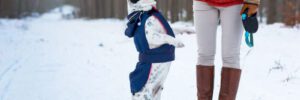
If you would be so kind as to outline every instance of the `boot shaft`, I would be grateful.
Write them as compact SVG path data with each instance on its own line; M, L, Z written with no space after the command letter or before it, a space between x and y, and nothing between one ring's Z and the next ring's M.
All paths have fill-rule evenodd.
M241 70L240 69L230 68L223 67L222 69L221 76L221 87L219 96L219 100L234 100L236 99L236 95L238 90L241 73Z
M197 92L198 100L212 100L213 95L214 83L214 66L206 66L198 65L197 68L196 72L197 74Z

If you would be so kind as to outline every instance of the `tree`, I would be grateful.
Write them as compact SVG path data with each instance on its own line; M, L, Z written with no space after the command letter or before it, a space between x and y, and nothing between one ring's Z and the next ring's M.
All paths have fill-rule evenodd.
M284 5L283 16L284 16L283 21L285 24L285 25L290 26L295 26L297 23L297 16L298 18L297 13L297 1L299 0L285 0L284 3L285 7Z
M276 14L277 10L276 11L277 6L276 8L277 2L273 0L267 0L267 24L272 24L276 22L276 16L277 18Z

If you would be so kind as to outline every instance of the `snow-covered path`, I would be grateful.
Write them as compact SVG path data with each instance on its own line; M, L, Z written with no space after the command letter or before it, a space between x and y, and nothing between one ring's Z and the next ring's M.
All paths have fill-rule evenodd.
M133 70L137 61L137 54L131 39L126 38L123 34L124 26L124 21L109 19L94 20L90 21L80 19L76 20L44 19L42 18L30 19L10 20L0 19L0 100L130 100L129 83L128 76L129 72ZM242 57L243 74L241 82L239 95L237 100L299 100L300 80L300 49L299 45L300 41L300 30L295 29L285 28L280 24L270 25L262 25L260 31L255 36L256 44L253 49L249 49L243 44L241 57ZM195 74L196 52L196 42L194 34L190 35L177 35L186 44L185 48L176 50L177 57L173 64L165 86L165 90L163 94L162 100L196 100ZM216 64L217 66L217 73L220 71L221 65L220 55L218 51ZM219 84L216 84L215 93L215 100L217 100L218 90ZM216 76L216 82L219 82L219 76ZM219 34L221 29L218 29Z

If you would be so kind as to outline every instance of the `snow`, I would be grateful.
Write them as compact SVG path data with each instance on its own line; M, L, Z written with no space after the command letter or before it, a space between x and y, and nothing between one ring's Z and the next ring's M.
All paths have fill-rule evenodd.
M0 19L0 100L130 100L129 79L128 74L134 69L138 56L132 40L124 36L123 32L125 28L125 20L107 19L91 20L79 19L65 20L48 14L37 18L15 19ZM300 88L300 48L298 43L300 43L300 30L296 28L288 28L281 24L268 25L262 24L259 31L255 36L255 48L248 48L244 42L242 46L241 57L243 72L237 100L299 100ZM195 34L177 34L177 37L181 39L186 45L184 48L176 50L176 59L173 63L164 88L162 100L196 100L195 71L195 67L197 55L196 39ZM172 25L180 31L191 30L193 25L188 22L179 22ZM216 72L220 74L221 64L220 51L218 51L216 62ZM215 89L214 100L217 100L220 84L219 85L220 78L217 74ZM219 38L220 39L221 28L218 28Z

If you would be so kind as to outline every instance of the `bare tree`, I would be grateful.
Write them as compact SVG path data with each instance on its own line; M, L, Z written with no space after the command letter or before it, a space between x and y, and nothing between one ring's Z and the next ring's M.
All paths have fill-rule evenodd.
M276 11L277 13L276 6L277 2L273 0L267 0L267 24L272 24L276 22Z
M70 4L75 6L79 9L80 17L97 18L118 18L123 19L127 14L127 0L0 0L0 17L15 18L24 16L31 15L31 13L36 12L42 13L49 10L64 4ZM260 20L262 23L262 18L266 15L268 25L277 22L283 22L288 25L293 26L300 23L300 0L262 0L259 12ZM181 20L183 21L192 20L193 18L193 13L192 8L193 0L158 0L158 8L166 18L173 22Z
M283 17L284 15L283 22L288 26L295 26L297 23L297 0L285 0L284 3L285 7L284 5Z

